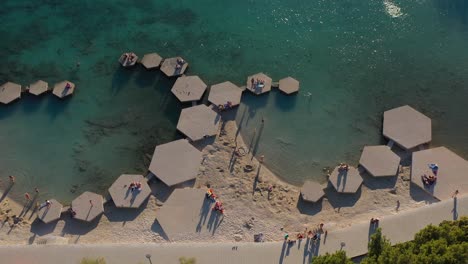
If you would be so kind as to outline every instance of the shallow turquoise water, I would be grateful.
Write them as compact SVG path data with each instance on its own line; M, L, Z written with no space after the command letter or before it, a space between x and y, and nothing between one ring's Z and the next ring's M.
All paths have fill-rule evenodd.
M147 72L140 67L130 70L119 69L116 60L122 52L131 50L139 54L156 51L164 57L181 55L190 63L189 74L198 74L208 85L229 80L242 86L248 74L263 71L276 80L289 75L301 80L301 91L297 96L287 97L276 92L260 97L244 94L238 118L247 142L257 127L256 154L265 154L267 166L292 183L299 183L308 178L324 180L321 169L340 161L356 162L364 145L381 143L381 117L384 110L404 104L410 104L433 118L434 145L446 145L468 158L468 119L464 117L468 78L468 6L461 0L392 1L401 8L402 16L390 17L383 0L359 1L344 0L336 1L273 0L241 1L188 0L88 1L37 1L5 0L0 5L1 28L0 55L4 62L0 66L0 82L10 80L25 84L42 78L52 83L64 79L74 81L79 88L71 100L60 101L50 95L36 98L27 95L15 104L0 108L0 176L5 179L10 174L17 175L18 183L13 192L18 196L38 185L42 193L67 201L86 189L103 192L120 173L146 172L145 154L152 154L153 146L180 137L175 128L181 106L169 92L174 80L168 80L157 72ZM259 124L262 117L266 119L264 129L260 131Z

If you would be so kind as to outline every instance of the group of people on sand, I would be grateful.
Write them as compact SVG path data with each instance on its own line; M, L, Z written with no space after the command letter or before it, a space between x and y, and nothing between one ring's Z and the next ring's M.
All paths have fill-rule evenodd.
M285 234L284 239L284 241L291 245L292 244L293 244L298 240L306 239L310 239L314 241L317 241L321 239L321 235L323 234L327 237L328 231L323 229L324 225L325 224L321 223L318 227L314 229L310 229L306 228L304 232L300 232L296 234L296 239L290 239L289 234Z
M135 53L124 53L121 58L121 61L120 61L123 66L128 66L133 65L136 61L137 57Z
M219 199L215 194L213 190L209 184L205 195L206 199L208 199L214 202L215 202L215 204L213 208L213 211L217 211L221 213L222 214L224 214L224 208L222 203Z
M131 182L128 189L133 193L135 190L140 191L142 190L142 186L141 182L137 181L139 182L134 181L132 182Z
M347 172L349 169L349 165L345 163L340 163L338 169L339 172Z
M251 88L254 89L263 88L265 86L265 82L264 80L251 78Z
M231 109L232 107L233 106L231 101L227 101L227 103L223 105L224 104L219 104L218 107L219 110L222 111Z

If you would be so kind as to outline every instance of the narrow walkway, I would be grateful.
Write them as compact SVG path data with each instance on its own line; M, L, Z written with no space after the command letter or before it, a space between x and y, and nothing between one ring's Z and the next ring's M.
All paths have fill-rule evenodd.
M312 251L322 254L339 250L342 246L347 252L348 256L352 257L362 255L367 252L367 246L369 230L369 222L354 225L342 230L329 230L328 238L322 238L320 245L313 250L308 251L304 249L308 244L305 240L288 248L283 242L259 243L237 243L233 242L219 243L176 243L120 245L116 244L100 245L57 245L35 246L0 246L0 255L4 263L37 263L40 259L40 263L78 263L83 256L93 257L104 257L108 263L116 264L139 263L155 263L178 264L179 257L195 257L198 263L217 263L230 264L245 263L265 264L277 263L282 264L297 263L308 263L313 256ZM468 195L454 200L448 200L413 210L382 218L380 222L383 232L393 243L411 240L415 233L429 224L437 225L444 220L451 220L468 215Z

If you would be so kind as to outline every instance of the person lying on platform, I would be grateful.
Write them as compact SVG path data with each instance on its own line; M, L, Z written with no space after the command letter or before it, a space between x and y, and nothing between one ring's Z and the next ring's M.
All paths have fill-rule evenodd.
M344 171L348 171L349 169L349 165L344 163L340 163L338 171L339 170L340 172Z
M427 176L425 173L422 177L421 175L422 180L424 184L424 185L428 185L428 186L432 185L436 182L437 178L436 176L432 175Z

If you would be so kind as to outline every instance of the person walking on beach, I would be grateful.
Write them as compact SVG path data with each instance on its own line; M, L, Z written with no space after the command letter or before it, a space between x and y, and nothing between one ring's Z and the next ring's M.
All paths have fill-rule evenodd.
M93 206L93 201L91 200L89 200L91 207Z
M25 199L28 201L26 202L30 202L31 201L31 197L29 193L27 191L25 194Z
M456 198L459 192L458 190L454 190L456 191L452 194L452 198Z
M15 183L15 176L10 175L9 177L10 183L13 183L11 184Z

